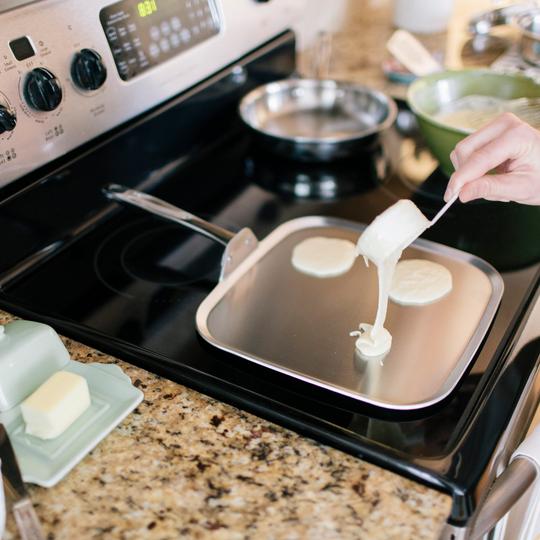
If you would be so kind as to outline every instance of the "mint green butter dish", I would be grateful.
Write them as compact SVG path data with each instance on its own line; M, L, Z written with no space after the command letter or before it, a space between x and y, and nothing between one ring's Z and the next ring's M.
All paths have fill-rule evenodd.
M70 359L69 353L54 329L44 324L30 321L13 321L4 326L0 326L0 412L7 411L22 401L33 392L45 381L56 372L63 369L68 363Z
M143 400L143 392L132 386L130 378L115 364L84 364L70 359L70 354L53 328L43 324L27 321L14 321L0 328L0 423L4 424L18 460L23 480L46 487L55 485L93 448L117 426ZM44 440L26 433L20 403L57 371L68 371L86 378L90 395L90 407L61 434L54 439Z

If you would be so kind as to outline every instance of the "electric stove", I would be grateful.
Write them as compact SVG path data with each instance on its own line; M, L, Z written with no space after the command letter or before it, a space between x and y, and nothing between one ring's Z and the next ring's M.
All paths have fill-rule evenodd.
M303 163L273 155L259 148L238 117L237 106L242 96L261 84L295 75L295 34L290 29L275 27L247 50L231 38L232 54L198 74L195 79L132 110L65 141L59 150L53 145L71 127L65 110L54 116L33 111L16 88L7 109L17 113L17 126L0 134L0 152L13 157L0 166L4 180L0 193L1 251L0 308L18 316L52 325L59 333L294 430L302 434L452 495L454 504L446 538L466 528L486 494L488 486L524 436L538 402L540 388L536 382L540 344L540 330L532 324L537 302L540 256L540 209L510 203L480 202L456 204L422 237L477 255L495 267L503 277L505 289L498 312L466 375L451 395L432 407L413 411L384 410L283 375L211 347L198 335L194 321L197 308L218 282L222 247L182 226L109 201L101 189L111 182L142 190L231 231L249 226L260 240L282 223L301 216L330 216L367 224L398 199L411 198L430 220L442 206L447 179L437 167L405 102L399 102L398 120L373 147L350 158L327 163ZM162 64L125 72L107 33L107 21L117 20L120 9L102 9L99 22L101 55L108 63L106 88L144 79L147 89L154 76L159 94L171 78L182 80L182 71L165 58ZM225 25L227 5L210 4L214 23L207 36L177 58L209 46ZM103 117L113 108L103 90L79 90L86 100L80 109L92 119L103 103ZM40 150L39 159L26 152L25 131L18 126L28 119L41 130L40 141L53 148ZM11 17L37 6L44 9L49 0L5 12ZM70 107L68 82L60 78L65 109ZM115 6L124 10L136 4L124 0ZM127 104L136 100L135 93L126 96ZM52 142L45 139L52 128Z

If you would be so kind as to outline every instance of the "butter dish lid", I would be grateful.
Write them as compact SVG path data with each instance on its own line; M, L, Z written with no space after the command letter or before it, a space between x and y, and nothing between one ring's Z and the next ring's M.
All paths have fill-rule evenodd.
M35 322L22 320L12 322L0 327L0 412L6 411L18 404L31 394L45 381L56 372L64 368L70 360L70 355L63 343L54 329L47 325Z

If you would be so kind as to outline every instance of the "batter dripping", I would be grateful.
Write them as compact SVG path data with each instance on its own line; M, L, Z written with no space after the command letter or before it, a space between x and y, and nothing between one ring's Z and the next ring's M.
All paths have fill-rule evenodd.
M355 345L364 356L378 356L385 353L390 349L392 338L390 334L383 326L386 316L390 287L396 265L404 249L429 227L430 222L411 200L400 200L377 217L365 230L359 239L355 251L356 255L363 255L367 266L369 258L378 268L379 291L377 315L373 326L361 322L359 331L351 332L350 336L359 336Z

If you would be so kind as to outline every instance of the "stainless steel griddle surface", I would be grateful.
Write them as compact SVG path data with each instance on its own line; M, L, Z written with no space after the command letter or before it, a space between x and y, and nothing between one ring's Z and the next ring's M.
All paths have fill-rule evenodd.
M197 314L197 327L204 338L217 347L286 374L350 397L386 408L408 410L432 405L449 394L465 372L493 319L503 291L502 279L490 265L471 255L420 239L405 250L402 257L427 259L445 265L452 273L453 289L447 296L430 304L419 306L403 306L390 301L385 326L394 337L390 352L381 357L363 358L355 347L355 338L348 333L357 330L361 322L373 323L377 312L378 284L377 267L367 267L360 257L349 272L336 277L318 278L300 272L291 265L292 250L301 241L313 235L347 239L356 243L364 225L322 217L308 217L287 222L271 233L234 273L218 285L201 305Z

